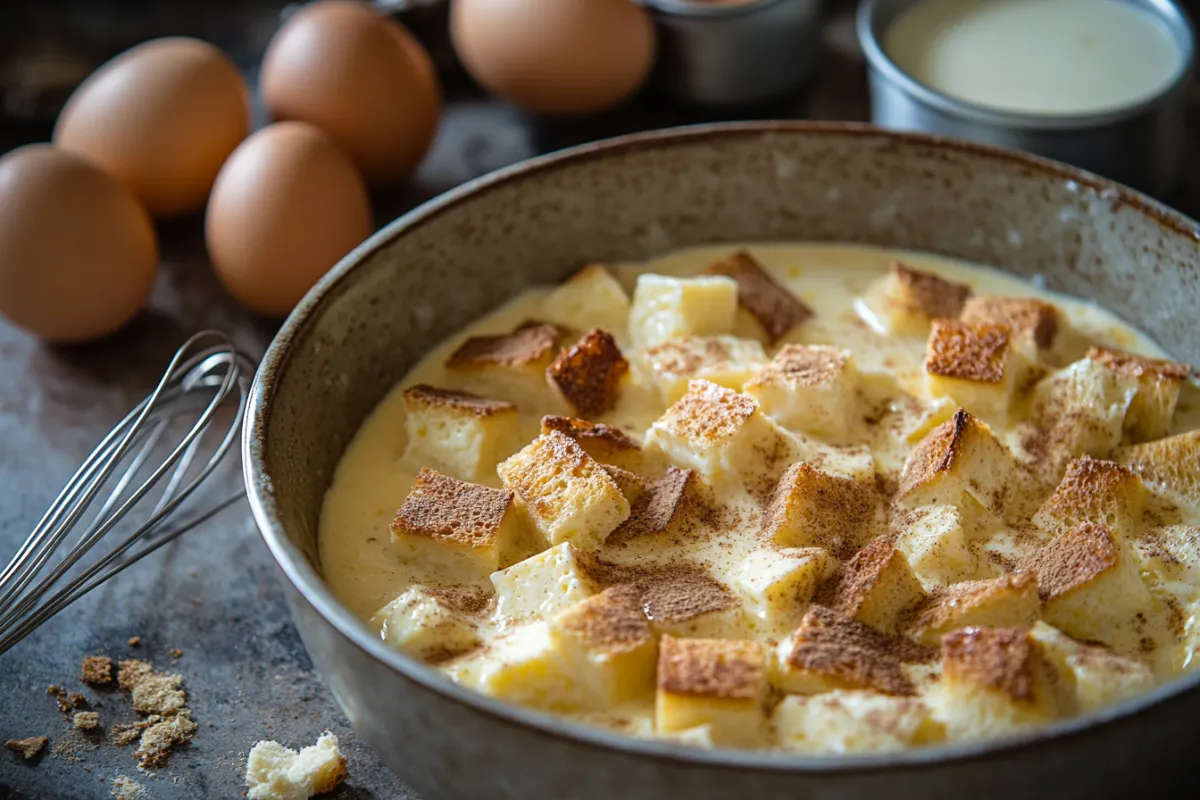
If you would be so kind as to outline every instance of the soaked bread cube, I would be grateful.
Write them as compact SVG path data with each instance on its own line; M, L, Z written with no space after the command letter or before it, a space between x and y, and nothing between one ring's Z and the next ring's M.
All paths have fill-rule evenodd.
M1004 519L1011 494L1019 490L1021 477L1016 463L1007 447L997 439L989 427L960 408L951 420L935 428L912 450L901 476L895 502L904 508L938 505L954 505L969 515L981 510L996 519Z
M959 316L967 299L971 297L972 291L969 286L948 280L932 273L914 269L896 260L891 265L888 273L871 292L882 312L882 319L890 332L902 335L923 336L928 330L932 320L940 318L953 319Z
M407 443L405 456L411 463L432 467L461 480L484 484L496 483L495 465L516 450L519 445L517 407L511 403L485 399L469 393L448 391L418 384L403 391Z
M516 493L518 506L531 526L537 529L551 545L567 542L588 550L595 550L612 531L630 515L629 503L609 474L572 439L556 430L541 435L529 445L499 465L498 470L502 484Z
M1002 424L1007 419L1018 379L1019 364L1016 353L1010 345L1011 330L1005 325L987 324L971 324L949 319L938 319L933 321L927 345L925 364L927 390L931 395L951 398L960 406L976 416Z
M562 611L551 620L551 630L566 658L577 681L591 690L594 704L600 710L650 694L654 691L657 654L657 643L642 608L639 593L630 587L611 587Z
M618 484L627 483L629 488L621 488L628 498L632 494L630 516L610 535L613 541L650 536L659 536L675 541L699 531L705 511L709 506L709 494L696 472L671 466L663 477L651 482L632 476L633 480L623 475L617 477Z
M638 276L629 317L630 334L635 348L645 350L670 340L690 336L706 336L732 333L736 316L738 297L737 283L725 276L705 276L689 278L678 278L652 274L643 274Z
M657 671L657 689L655 710L656 730L660 733L673 733L707 724L714 743L736 747L753 747L762 743L766 733L765 703L767 688L765 657L761 644L749 641L708 639L680 639L667 635L661 641Z
M690 381L688 392L653 423L646 437L646 448L660 452L679 466L694 469L712 484L739 483L745 478L760 475L778 475L794 454L797 447L796 441L761 412L752 398L704 380Z
M624 342L627 337L630 301L620 283L612 273L602 265L591 264L582 268L548 293L542 303L541 318L564 328L583 330L597 328L611 332L619 342Z
M414 479L411 491L391 524L392 539L402 559L409 562L442 567L449 570L462 569L478 574L485 574L507 565L521 553L527 539L516 510L513 492L466 483L423 467Z
M486 649L469 654L448 664L446 670L455 681L493 698L545 710L568 711L587 709L593 704L592 690L580 681L570 660L548 622L541 620L520 626L490 642Z
M591 457L602 464L612 465L627 470L632 470L641 464L641 445L632 437L618 428L601 423L595 423L580 419L554 415L542 417L540 433L546 434L553 430L571 438Z
M371 621L380 626L380 636L384 641L400 650L423 660L439 660L472 649L481 642L477 623L467 611L482 606L481 597L468 592L443 591L433 590L415 584L378 612Z
M741 391L744 384L767 361L760 342L728 336L694 336L670 340L646 350L643 354L646 364L664 402L668 404L674 403L686 393L690 379L703 379L735 391Z
M974 325L1005 325L1010 329L1014 343L1022 353L1037 361L1054 352L1060 329L1065 326L1061 313L1053 303L1029 297L985 296L968 298L964 304L959 318L962 322Z
M943 677L936 698L936 713L946 727L947 738L951 740L977 740L1009 734L1030 726L1048 723L1068 710L1053 667L1047 658L1040 643L1022 628L988 628L970 627L945 635L941 643Z
M895 515L895 544L926 591L981 577L986 568L970 545L961 513L955 506L945 505L924 507L911 511L902 511Z
M603 414L616 406L621 382L629 372L629 366L611 334L601 329L592 329L576 343L561 353L547 369L546 376L550 385L564 402L580 415L593 416Z
M789 695L777 706L771 718L780 746L789 750L822 755L894 752L940 741L944 734L939 723L933 719L927 706L918 699L891 696L869 691L851 690L837 690L813 696Z
M1027 630L1039 619L1041 607L1036 576L1028 571L987 580L962 582L936 592L920 608L908 632L917 641L930 646L937 646L945 634L968 627L1009 628Z
M1200 431L1191 431L1182 434L1154 441L1121 448L1113 453L1112 457L1114 461L1127 467L1141 477L1143 482L1175 502L1194 509L1200 506Z
M746 613L735 594L703 568L685 564L666 567L644 578L640 586L643 606L655 632L664 635L693 638L737 638L746 625Z
M1085 456L1070 462L1062 481L1033 517L1033 522L1054 536L1090 522L1104 525L1126 541L1132 538L1141 519L1145 500L1142 482L1132 471L1115 463Z
M1047 455L1051 458L1064 460L1084 455L1105 457L1120 443L1126 415L1136 391L1136 381L1118 374L1094 359L1085 358L1071 364L1038 383L1033 392L1031 417L1042 431L1041 437L1046 443Z
M851 352L828 346L787 344L782 347L770 364L763 368L746 383L745 392L756 399L764 412L786 428L798 430L820 438L838 440L844 438L857 412L858 375Z
M731 588L741 599L747 613L761 624L767 632L789 631L797 624L820 584L832 576L837 571L838 561L827 551L820 548L783 548L776 550L759 550L744 558L733 571L730 577Z
M1048 623L1079 639L1103 642L1123 653L1137 652L1143 645L1143 639L1152 633L1146 628L1153 603L1132 556L1107 527L1090 523L1062 533L1017 563L1017 570L1035 572L1044 606L1043 617Z
M772 670L771 681L784 692L796 694L815 694L841 689L869 689L889 695L904 696L915 694L915 689L903 666L905 659L925 656L925 649L904 640L884 634L835 610L819 605L811 605L797 630L780 644Z
M580 557L570 545L564 542L491 575L490 579L495 591L497 615L505 618L544 617L583 601L593 594L594 586L582 564Z
M907 613L923 601L927 595L900 550L888 538L880 537L863 548L844 565L833 607L849 617L886 633L897 633Z
M709 266L705 273L726 276L737 282L739 307L753 321L751 329L771 346L799 325L813 316L814 312L798 298L777 282L763 266L749 253L740 251Z
M529 410L557 407L558 403L547 384L545 373L559 351L564 330L555 325L533 323L506 334L470 337L448 359L445 365L448 374L455 382L472 391L486 396L511 402Z
M1119 656L1107 648L1078 642L1046 623L1038 622L1031 631L1031 636L1040 643L1046 655L1057 670L1066 691L1072 695L1078 712L1086 713L1141 694L1152 688L1156 682L1150 667L1140 661Z
M1170 432L1180 392L1189 374L1188 365L1165 360L1153 359L1109 348L1091 348L1086 357L1102 364L1122 377L1136 381L1136 390L1124 420L1124 428L1136 442L1161 438Z
M852 478L818 469L805 462L797 462L789 467L777 483L764 515L764 529L775 543L784 547L817 547L827 549L839 557L847 557L876 534L882 525L884 511L871 486Z

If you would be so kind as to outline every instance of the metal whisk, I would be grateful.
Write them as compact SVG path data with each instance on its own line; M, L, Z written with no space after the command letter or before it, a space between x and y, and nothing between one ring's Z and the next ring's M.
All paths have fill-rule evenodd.
M215 502L187 502L236 444L256 364L223 334L209 330L192 336L176 353L156 388L104 437L71 478L0 575L0 655L8 650L49 618L119 572L235 503L244 494L240 490Z

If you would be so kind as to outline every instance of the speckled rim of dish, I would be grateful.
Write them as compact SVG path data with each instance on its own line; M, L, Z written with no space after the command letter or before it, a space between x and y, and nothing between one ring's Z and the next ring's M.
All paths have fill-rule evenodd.
M863 0L858 7L855 26L858 40L868 63L889 81L919 101L948 115L984 125L1035 130L1073 130L1105 127L1117 122L1135 117L1161 105L1166 99L1185 89L1195 68L1195 30L1185 9L1176 0L1139 0L1135 5L1149 7L1149 12L1156 14L1164 20L1181 46L1182 56L1180 70L1171 83L1155 94L1137 102L1097 112L1074 114L1028 113L1013 112L968 101L942 93L915 79L897 65L885 52L873 28L879 0Z
M263 358L251 390L242 437L243 476L254 520L268 548L289 582L326 621L369 657L431 691L493 717L499 723L532 729L585 745L664 761L728 769L837 774L917 769L948 761L963 762L1004 751L1015 751L1038 746L1048 740L1069 737L1134 714L1190 690L1200 689L1200 670L1178 678L1124 702L1016 735L983 742L933 746L886 754L825 757L770 751L712 750L619 734L520 706L495 700L457 685L441 673L390 648L336 598L302 552L283 531L274 501L271 480L264 472L264 433L274 390L274 376L286 369L291 344L310 321L320 315L324 303L334 288L387 243L444 212L517 178L618 152L666 146L676 142L787 132L882 138L956 151L1019 165L1050 178L1072 181L1147 214L1165 229L1200 241L1200 224L1138 192L1082 170L1024 153L933 135L887 131L859 123L762 121L703 124L632 134L583 145L527 160L478 177L421 205L387 225L348 254L310 290L285 321Z
M757 11L767 6L776 5L790 0L741 0L727 3L713 2L704 2L704 0L639 0L642 5L651 10L682 17L705 18L725 18L739 16Z

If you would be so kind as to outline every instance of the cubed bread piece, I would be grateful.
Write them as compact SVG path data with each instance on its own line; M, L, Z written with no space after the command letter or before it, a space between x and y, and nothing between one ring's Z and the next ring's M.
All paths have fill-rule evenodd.
M1154 687L1156 681L1150 668L1140 661L1119 656L1106 648L1079 642L1046 623L1039 622L1031 629L1031 636L1041 644L1045 654L1058 671L1060 680L1068 692L1073 695L1078 713L1086 713L1141 694Z
M629 366L611 333L600 329L592 329L570 347L563 351L547 369L546 375L550 385L565 403L578 414L592 416L603 414L616 406L622 381L629 372Z
M1015 388L1019 379L1020 364L1016 353L1010 345L1011 332L1007 325L966 323L956 320L938 319L933 321L927 345L925 365L927 391L933 396L950 397L960 406L976 416L1001 424L1007 420Z
M1013 628L1027 630L1039 619L1041 606L1036 576L1028 571L1000 576L993 579L958 583L934 593L920 608L908 632L916 640L929 646L937 646L945 634L968 627Z
M696 470L713 485L724 484L742 485L743 481L777 477L799 449L797 441L761 412L752 398L706 381L690 381L688 392L653 423L646 437L646 448L660 452L679 466Z
M735 594L703 568L687 564L680 564L650 572L640 577L638 588L641 593L643 606L654 630L659 634L695 638L737 638L746 626L746 613Z
M589 455L598 462L619 467L626 470L634 470L641 464L641 445L633 438L618 428L601 423L595 423L580 419L562 416L544 416L541 423L541 433L546 434L553 430L571 438Z
M1140 476L1145 483L1172 501L1193 509L1200 508L1200 429L1154 441L1120 448L1111 455L1114 461L1127 467Z
M611 541L658 535L674 542L703 531L703 518L710 504L707 489L695 471L671 466L660 479L643 482L641 491L636 500L632 501L630 516L611 535Z
M1064 325L1061 313L1054 304L1038 299L1026 297L994 296L970 297L964 304L959 318L962 322L975 325L985 324L1006 325L1011 330L1014 343L1025 353L1035 359L1043 358L1054 351L1060 328Z
M786 697L773 712L772 721L779 745L785 749L823 755L895 752L940 741L943 734L940 724L933 719L927 706L918 699L890 696L870 691L852 690L836 690L823 694L809 696L793 695Z
M941 644L943 675L939 692L937 712L945 726L949 740L979 740L1009 734L1030 726L1048 723L1070 709L1065 707L1064 694L1058 684L1056 672L1044 653L1041 644L1022 628L985 628L971 627L945 635Z
M602 265L591 264L577 271L561 284L549 292L543 301L541 315L545 320L565 328L582 329L599 328L611 332L619 342L624 342L627 336L630 301L620 283L612 273Z
M913 450L906 463L900 479L896 501L902 507L910 509L929 505L954 505L969 516L980 510L995 519L1004 519L1013 493L1019 491L1022 476L1010 451L992 432L989 427L960 408L951 420L932 430Z
M1157 585L1167 587L1188 599L1200 599L1200 525L1169 525L1146 530L1132 542L1134 555L1143 573Z
M403 395L407 441L405 456L410 463L436 468L453 477L475 483L487 484L496 482L495 465L519 447L517 407L511 403L486 399L467 393L444 390L425 385L417 385L404 390Z
M1133 536L1142 516L1145 501L1143 485L1139 477L1130 470L1115 463L1085 456L1071 461L1062 481L1033 517L1033 522L1052 535L1057 535L1089 522L1105 525L1126 542Z
M730 577L731 588L740 597L748 615L758 621L764 631L768 633L791 631L799 621L820 584L832 576L837 571L838 561L827 551L820 548L782 548L756 551L744 558L733 571Z
M649 697L655 686L657 643L642 608L640 594L631 587L611 587L558 613L551 621L551 630L566 658L577 681L591 689L596 707L604 711L617 704L643 697Z
M375 614L373 622L379 625L381 638L394 647L423 660L438 661L469 650L480 643L478 625L470 610L481 610L486 601L482 594L463 590L439 590L415 584Z
M1033 391L1031 419L1037 424L1047 457L1065 466L1066 460L1082 455L1105 457L1120 443L1125 418L1136 391L1136 380L1122 376L1092 358L1084 358L1069 365L1039 382Z
M517 503L532 527L537 529L552 546L566 541L588 550L595 550L612 531L629 517L630 505L615 482L601 466L584 451L576 441L556 430L541 435L529 445L499 465L498 470L502 484L516 493Z
M804 345L786 344L779 350L772 362L763 368L746 383L745 392L756 399L764 412L786 428L799 430L819 438L837 440L845 438L858 412L858 374L850 351L822 345Z
M603 468L614 481L631 506L631 515L614 533L627 525L634 516L638 502L645 496L653 482L633 472L608 464L602 464Z
M709 266L705 273L726 276L737 282L739 306L753 318L767 343L773 344L815 314L810 308L775 280L765 268L751 255L744 251L739 251Z
M1124 428L1136 442L1162 438L1170 432L1180 392L1189 374L1188 365L1165 360L1153 359L1113 349L1093 347L1086 356L1100 363L1121 376L1136 381L1136 392L1131 401L1124 420Z
M556 325L532 323L507 334L470 337L446 361L447 374L457 383L486 396L512 402L529 410L554 408L559 404L546 382L546 371L559 351L564 331Z
M410 492L391 525L392 538L402 559L408 562L454 570L464 569L476 574L485 574L507 565L522 553L527 537L516 509L513 492L463 482L423 467L415 477Z
M926 593L899 549L884 536L869 543L844 564L834 603L835 609L854 619L886 633L898 633L905 616L925 599Z
M835 610L819 605L811 605L797 630L780 644L772 672L772 682L785 693L814 694L840 689L869 689L891 695L902 696L915 694L915 689L903 666L906 660L927 658L928 649L902 639L886 635Z
M872 487L854 479L815 468L806 462L797 462L789 467L776 485L764 515L764 530L776 544L785 547L818 547L828 549L840 558L847 557L882 530L884 510Z
M646 350L643 357L664 402L668 404L674 403L686 393L690 379L703 379L736 391L741 391L744 384L767 360L761 344L755 340L741 339L731 336L691 336L667 341Z
M732 334L736 316L738 299L738 284L725 276L707 276L688 278L680 278L651 274L638 275L629 318L629 329L634 346L642 351L670 340L687 336Z
M555 636L549 622L540 620L520 626L490 642L487 647L446 664L446 672L457 682L493 698L541 709L560 711L586 710L594 705L593 690L582 681L563 649L563 642Z
M749 641L708 639L680 639L667 635L662 638L657 669L656 730L660 733L671 733L708 724L714 743L737 747L753 747L762 743L766 732L765 702L767 685L764 651L759 643Z
M891 264L888 274L878 282L870 294L877 297L884 323L893 334L923 336L929 329L930 322L937 318L953 319L959 316L967 299L971 297L972 291L969 286L945 279L933 273L917 270L896 261Z
M895 544L926 591L981 577L987 568L970 545L961 513L955 506L944 505L923 507L912 511L900 511L894 516L893 525L896 531Z
M331 792L347 777L346 759L340 751L337 737L331 731L324 731L314 745L302 747L298 752L271 740L257 741L248 755L245 770L248 792L242 796L252 800L302 800ZM116 780L113 795L123 798L144 797L146 792L136 782L128 781L126 790L117 792L120 780Z
M1060 534L1017 563L1017 570L1035 572L1044 607L1043 616L1048 623L1079 639L1103 642L1112 646L1122 653L1138 652L1149 633L1148 621L1152 608L1151 596L1143 582L1131 553L1116 538L1108 527L1089 523Z
M545 617L581 601L593 594L595 588L577 553L569 544L564 542L491 575L490 579L495 591L497 616L515 619L530 617Z

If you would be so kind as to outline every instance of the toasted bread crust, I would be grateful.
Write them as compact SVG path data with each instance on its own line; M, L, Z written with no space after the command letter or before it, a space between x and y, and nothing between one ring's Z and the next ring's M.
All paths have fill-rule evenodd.
M561 613L555 622L563 629L579 637L587 647L612 652L625 652L637 648L654 638L641 605L640 595L635 588L628 586L617 586L608 588Z
M547 378L563 398L581 414L598 415L609 411L616 405L620 379L629 372L629 366L611 334L598 328L587 333L574 345L563 352L547 369Z
M996 296L971 297L965 303L959 318L962 322L975 325L986 324L996 324L1007 325L1015 336L1031 339L1038 348L1049 348L1056 338L1061 324L1059 311L1053 304L1033 298Z
M921 660L930 656L927 649L884 634L837 611L820 605L812 605L806 613L797 632L793 645L785 655L785 661L789 666L827 677L849 687L874 689L885 694L904 696L915 694L915 688L901 667L905 660Z
M834 601L834 609L850 616L857 614L879 582L882 575L897 559L903 562L904 557L892 542L883 536L873 540L857 552L850 560L845 563Z
M674 694L741 700L756 698L762 690L765 673L764 658L761 645L752 641L704 639L679 639L665 634L661 639L657 677L659 690Z
M470 393L440 389L424 384L420 384L405 389L403 393L404 404L408 411L439 409L466 414L478 417L488 417L503 413L514 413L518 408L512 403L487 399Z
M941 626L962 612L1007 595L1031 593L1038 593L1036 573L1030 572L1015 572L988 580L966 581L954 584L933 594L920 608L912 627L916 632Z
M918 313L930 318L955 318L959 316L967 299L971 297L972 291L969 286L944 279L936 274L915 269L906 265L899 261L893 261L889 268L889 274L903 291L904 297L903 305L907 310Z
M766 332L772 344L790 330L813 316L814 311L779 284L750 253L742 251L736 253L709 266L705 272L714 275L722 275L733 279L738 285L738 301L759 323Z
M1147 377L1165 381L1182 381L1187 379L1190 370L1187 365L1171 361L1150 358L1111 348L1091 347L1085 356L1102 364L1114 372L1126 377L1137 378Z
M785 344L780 349L772 361L752 379L752 383L763 385L773 383L797 386L820 386L832 383L844 373L849 363L849 352L838 348L820 345L807 345Z
M519 367L548 362L557 350L562 330L554 325L530 321L526 327L520 327L508 334L472 337L465 341L447 360L446 366L453 369L477 369L493 367Z
M949 319L934 319L928 341L925 368L929 374L956 379L995 384L1000 383L1004 378L1011 329L1005 324L972 324Z
M951 679L963 680L1001 692L1016 701L1031 702L1035 700L1035 661L1042 657L1037 645L1024 630L1013 628L1002 629L970 627L945 635L942 639L942 662L944 674Z
M391 525L392 532L419 535L472 547L489 546L514 500L514 492L466 483L423 467L414 479L412 489Z
M1064 594L1074 588L1090 581L1117 565L1119 557L1118 547L1110 531L1105 526L1088 523L1059 535L1018 562L1017 569L1021 571L1030 571L1036 574L1041 598L1045 601Z
M699 495L701 491L700 479L695 471L671 466L663 477L647 484L640 498L632 504L630 517L612 533L617 539L662 533L686 523L689 515L696 516L702 510Z
M615 452L622 451L640 451L641 447L634 439L620 429L601 423L595 423L580 419L562 416L549 415L542 418L540 433L545 434L552 430L563 434L582 444L601 444Z
M814 545L830 549L840 558L850 557L846 549L855 547L862 528L869 523L875 512L875 501L869 488L849 477L830 474L802 461L789 466L774 488L763 516L764 530L773 533L780 529L791 515L793 505L802 498L807 503L809 512L805 519L805 532Z
M757 403L748 396L706 381L694 380L689 382L689 391L665 412L664 417L673 431L677 434L698 442L715 442L734 436L757 410Z

